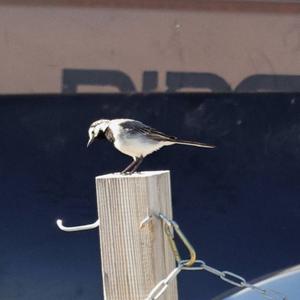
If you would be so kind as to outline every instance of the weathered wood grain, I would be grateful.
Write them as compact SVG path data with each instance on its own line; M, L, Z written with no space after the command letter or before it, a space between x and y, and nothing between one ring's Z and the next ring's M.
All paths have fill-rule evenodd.
M155 172L144 172L127 176L119 174L112 174L96 177L97 200L100 225L100 242L104 296L105 300L143 300L157 283L164 278L175 266L174 257L164 236L161 221L155 218L143 228L139 227L142 220L149 215L157 214L161 212L172 219L170 179L169 171L157 171ZM160 299L165 300L177 300L177 286L175 280Z

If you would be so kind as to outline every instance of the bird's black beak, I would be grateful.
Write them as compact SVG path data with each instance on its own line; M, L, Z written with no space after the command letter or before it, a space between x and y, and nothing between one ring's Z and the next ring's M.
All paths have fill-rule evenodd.
M88 147L94 142L95 138L93 137L91 138L90 138L87 144L87 148Z

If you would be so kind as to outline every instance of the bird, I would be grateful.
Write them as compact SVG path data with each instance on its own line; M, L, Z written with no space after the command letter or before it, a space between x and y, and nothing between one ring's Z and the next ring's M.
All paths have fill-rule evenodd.
M207 148L214 148L216 146L198 142L180 139L174 136L170 136L136 120L130 119L99 119L91 124L88 130L89 139L87 145L88 148L95 140L105 139L114 144L114 147L122 153L133 158L133 161L120 173L125 174L132 174L136 172L145 157L165 146L168 146L176 144Z

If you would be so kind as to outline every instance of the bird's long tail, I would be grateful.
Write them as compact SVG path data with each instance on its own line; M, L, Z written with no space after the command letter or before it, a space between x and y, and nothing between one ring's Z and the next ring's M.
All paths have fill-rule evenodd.
M205 143L203 143L192 141L182 140L176 139L175 143L177 144L193 146L205 148L215 148L215 146L214 145L210 145Z

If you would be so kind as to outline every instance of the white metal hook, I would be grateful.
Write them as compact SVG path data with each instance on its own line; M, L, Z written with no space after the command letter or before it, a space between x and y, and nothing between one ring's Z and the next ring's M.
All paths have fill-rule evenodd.
M63 221L60 219L59 218L56 222L57 226L63 231L67 232L71 232L87 230L94 229L98 227L100 223L98 218L94 223L84 225L69 227L67 227L63 225Z

